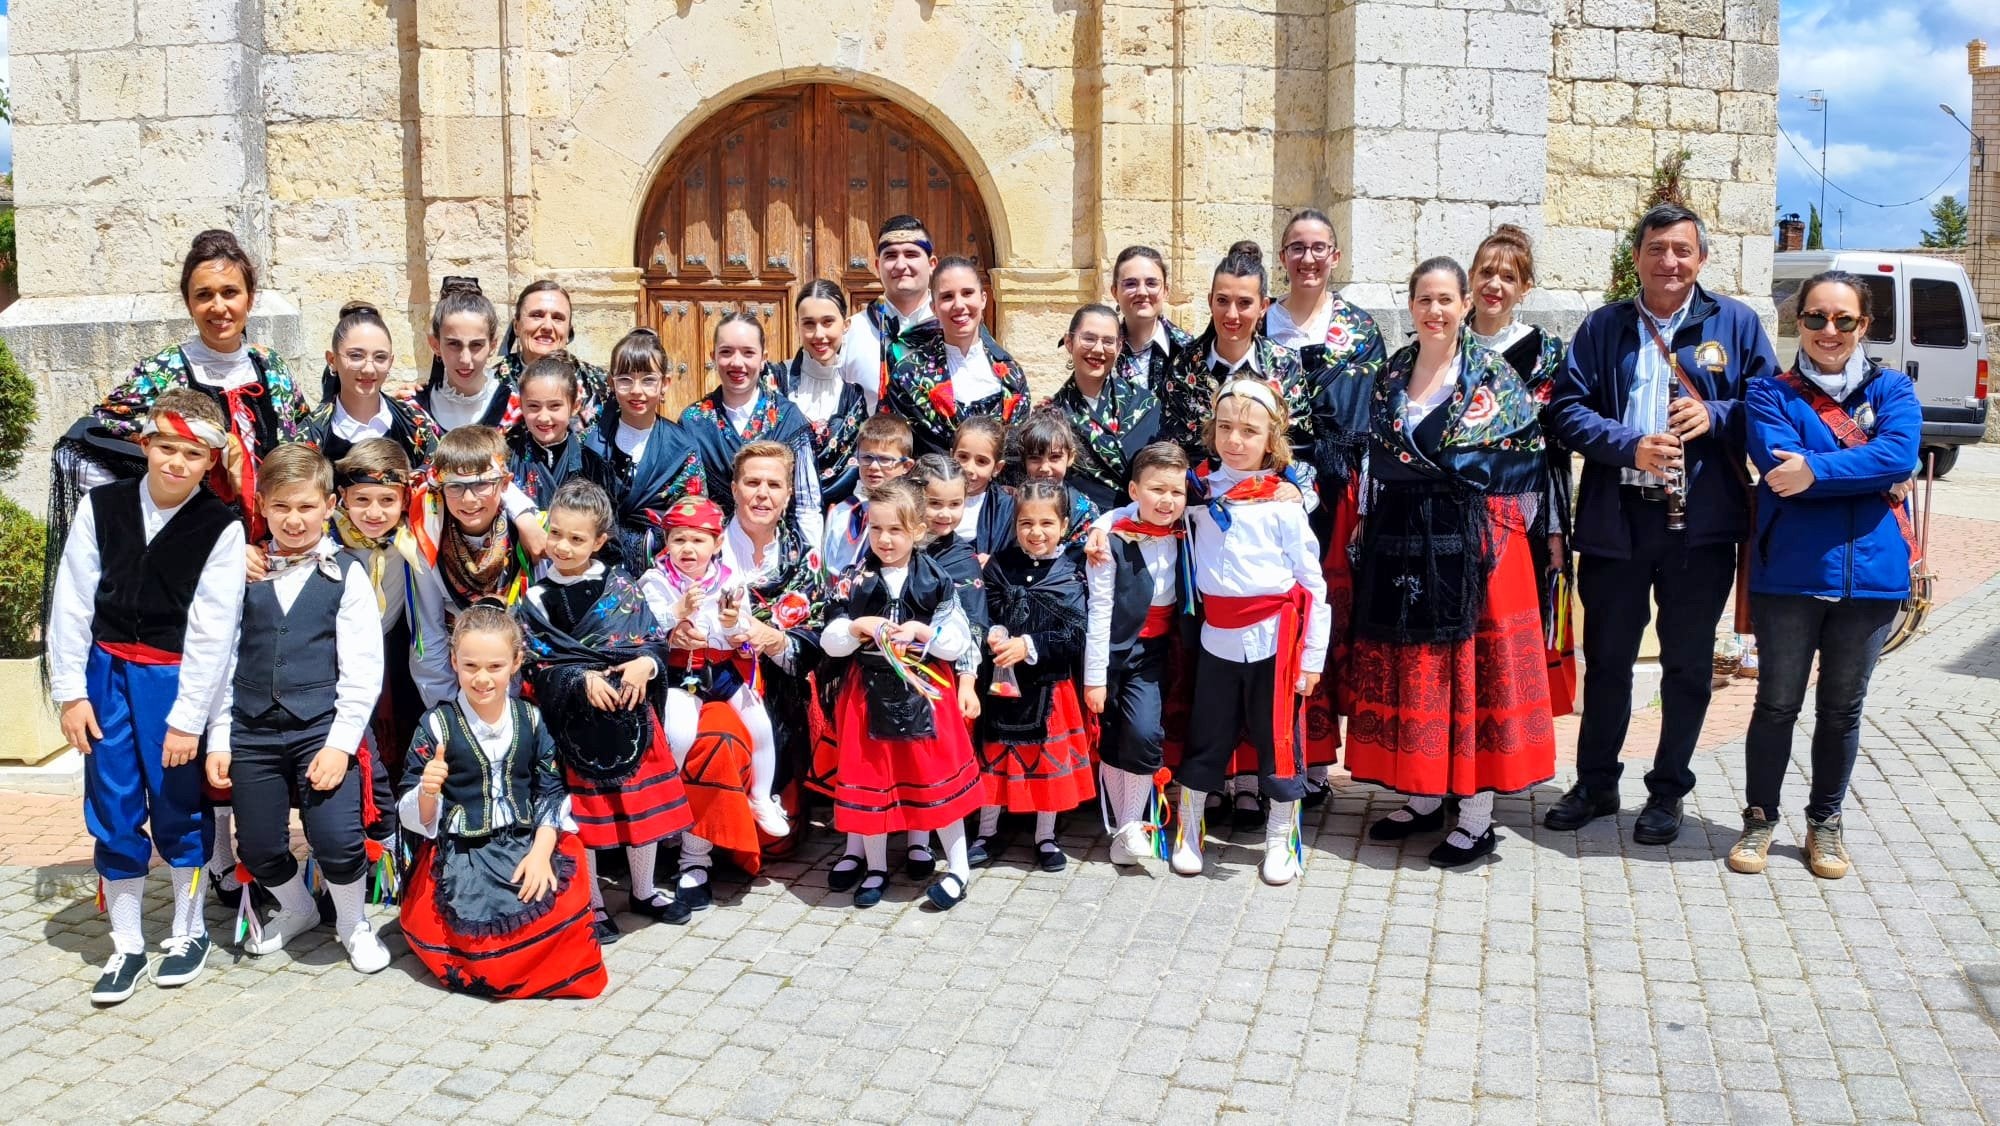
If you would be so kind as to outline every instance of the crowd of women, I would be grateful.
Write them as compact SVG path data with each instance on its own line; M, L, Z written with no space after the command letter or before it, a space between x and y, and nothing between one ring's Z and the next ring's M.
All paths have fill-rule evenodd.
M1331 766L1402 797L1366 830L1376 842L1433 836L1432 864L1457 868L1496 849L1493 796L1536 788L1555 775L1555 717L1573 707L1572 584L1584 605L1584 711L1576 784L1546 811L1555 830L1615 813L1633 661L1657 597L1666 719L1635 841L1674 840L1708 691L1710 647L1732 584L1749 595L1762 659L1737 871L1762 870L1813 656L1822 656L1807 855L1822 877L1847 870L1839 823L1867 678L1912 564L1896 492L1912 473L1920 419L1908 379L1864 357L1869 290L1837 273L1801 287L1799 362L1782 371L1753 312L1698 285L1708 240L1697 215L1663 205L1634 231L1641 295L1595 311L1569 344L1516 316L1537 275L1528 235L1503 225L1462 265L1426 259L1407 280L1412 339L1396 346L1331 284L1342 255L1331 220L1305 209L1281 230L1282 296L1254 242L1232 246L1188 303L1207 312L1198 336L1167 319L1176 286L1157 250L1133 245L1115 257L1108 303L1077 308L1060 340L1063 378L1037 403L1026 365L987 328L988 292L975 262L936 255L920 219L887 220L874 251L884 295L858 309L824 279L796 294L798 353L774 358L754 316L724 316L711 339L716 387L674 418L662 414L672 369L658 337L641 327L611 345L604 369L583 361L561 285L526 286L506 323L475 281L448 278L429 319L430 376L413 394L391 388L396 340L373 306L343 308L314 406L274 351L245 341L257 269L226 232L198 236L181 277L196 335L147 359L57 446L52 541L94 528L63 560L104 585L72 607L113 660L143 662L159 645L107 632L119 544L105 530L117 482L148 474L143 550L175 486L158 453L177 438L213 450L206 485L243 528L231 704L213 707L195 860L239 915L252 952L275 950L319 921L289 869L238 863L236 846L268 853L272 808L245 809L245 693L309 695L253 632L305 633L295 562L351 565L380 613L367 656L328 621L324 653L293 651L293 665L373 670L351 778L326 786L327 719L287 718L290 782L255 799L312 809L351 789L354 815L307 817L309 844L368 857L376 898L398 898L411 947L451 986L506 995L594 993L603 983L595 948L618 937L597 857L623 864L631 913L680 924L713 904L709 872L718 852L754 874L764 852L788 847L819 800L846 841L826 880L866 909L899 871L948 911L1018 835L1029 863L1053 872L1101 819L1113 863L1201 874L1213 832L1263 832L1262 879L1288 884L1303 865L1302 811L1325 800ZM187 684L208 589L190 570L170 653ZM338 925L358 969L378 961L350 911ZM199 914L176 913L180 981ZM669 887L656 886L659 844L677 842ZM104 736L64 711L80 746ZM326 478L324 510L299 499Z

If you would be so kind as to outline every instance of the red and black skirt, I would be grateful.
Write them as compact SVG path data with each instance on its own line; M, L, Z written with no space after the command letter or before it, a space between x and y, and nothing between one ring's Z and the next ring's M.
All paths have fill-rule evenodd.
M870 700L861 675L844 676L833 723L838 758L833 770L834 829L864 835L934 830L963 819L981 806L984 790L972 743L953 694L933 705L930 734L916 738L879 738L872 732L868 712Z
M512 826L478 842L452 838L420 843L400 910L400 926L413 953L449 990L493 998L596 997L606 985L606 974L594 929L582 849L575 835L561 834L551 863L557 877L557 891L539 903L521 905L507 879L532 845L534 830Z
M1553 777L1555 744L1536 577L1519 502L1510 498L1484 497L1491 537L1491 569L1469 638L1406 644L1357 634L1352 653L1354 701L1348 728L1347 768L1354 777L1404 794L1433 796L1520 792Z
M619 783L594 781L565 766L564 775L571 797L571 808L579 839L585 848L595 849L652 844L692 826L694 819L685 787L656 713L650 715L651 737L631 778Z
M1011 724L996 732L1005 711L1023 700L989 699L987 733L978 748L979 765L984 785L984 804L1016 812L1065 812L1095 797L1091 732L1072 681L1063 680L1048 687L1046 716L1039 723ZM1023 726L1035 730L1040 737L1021 738L1012 733Z

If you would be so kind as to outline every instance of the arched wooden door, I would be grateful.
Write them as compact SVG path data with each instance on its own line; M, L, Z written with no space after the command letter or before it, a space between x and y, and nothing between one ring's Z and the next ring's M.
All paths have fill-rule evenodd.
M907 110L873 94L834 85L808 84L761 92L724 109L680 144L655 179L643 210L636 250L644 291L640 322L658 330L669 357L672 380L666 408L676 411L714 386L709 345L715 322L732 310L749 310L763 322L770 356L789 359L798 345L790 304L804 283L821 276L841 283L855 309L881 292L872 267L873 235L880 221L902 212L916 215L928 225L939 257L962 253L988 268L993 259L990 228L982 200L966 167L940 136Z

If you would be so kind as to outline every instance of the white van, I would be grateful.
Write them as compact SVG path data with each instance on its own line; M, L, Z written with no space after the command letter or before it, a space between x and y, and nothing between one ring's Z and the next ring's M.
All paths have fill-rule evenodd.
M1774 256L1772 296L1779 317L1775 346L1780 363L1789 368L1798 350L1796 293L1803 282L1823 270L1838 269L1860 276L1871 290L1872 320L1865 343L1867 354L1884 367L1903 371L1913 379L1924 412L1923 449L1935 454L1936 474L1942 478L1955 463L1958 446L1983 440L1987 415L1988 351L1976 296L1963 267L1949 260L1914 254L1845 250L1780 252Z

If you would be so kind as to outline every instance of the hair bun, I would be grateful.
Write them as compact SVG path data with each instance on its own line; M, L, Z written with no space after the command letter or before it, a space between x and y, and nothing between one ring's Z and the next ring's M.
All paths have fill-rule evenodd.
M475 294L482 293L479 281L476 277L464 276L445 276L440 285L440 296L455 292L463 292Z
M1262 265L1263 256L1261 248L1255 240L1241 240L1231 245L1228 252L1228 257L1245 259L1252 263Z
M380 317L379 308L367 301L356 300L344 304L339 311L339 317L344 318L359 313L371 314Z

